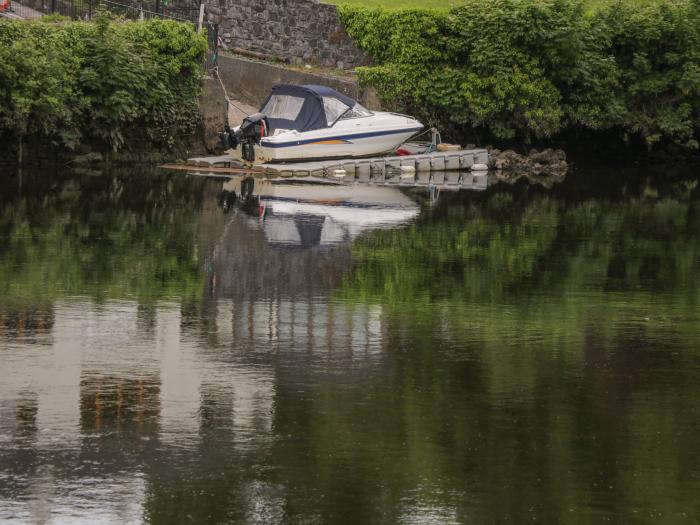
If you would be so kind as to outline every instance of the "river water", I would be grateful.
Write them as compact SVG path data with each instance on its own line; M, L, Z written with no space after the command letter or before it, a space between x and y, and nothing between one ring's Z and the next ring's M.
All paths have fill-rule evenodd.
M144 171L3 173L0 177L0 523L359 523L404 524L483 523L699 523L700 515L700 189L694 174L627 170L579 170L557 183L489 180L458 192L395 188L282 186Z

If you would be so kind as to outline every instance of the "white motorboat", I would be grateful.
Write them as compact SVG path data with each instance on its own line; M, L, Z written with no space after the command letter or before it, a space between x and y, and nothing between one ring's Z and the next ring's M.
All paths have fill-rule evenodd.
M241 146L243 159L248 161L277 162L322 159L368 157L392 152L399 146L423 129L423 124L409 116L388 112L370 111L351 98L325 86L309 85L276 85L263 105L260 113L247 117L239 127L226 130L222 135L222 142L225 148Z

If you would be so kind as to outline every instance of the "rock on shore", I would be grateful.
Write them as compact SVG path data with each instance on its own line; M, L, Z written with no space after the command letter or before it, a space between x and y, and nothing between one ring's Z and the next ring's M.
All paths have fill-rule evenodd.
M519 154L512 150L508 150L502 151L498 149L490 149L490 153L493 163L493 167L497 170L548 176L553 175L564 175L568 169L568 164L566 160L566 155L563 150L547 148L541 151L533 149L526 155Z
M569 167L564 151L550 148L540 151L533 149L526 155L519 154L512 150L502 151L498 149L487 147L491 156L493 171L491 176L494 182L498 181L512 184L523 178L529 179L530 183L537 184L550 188L555 184L562 181L565 177Z

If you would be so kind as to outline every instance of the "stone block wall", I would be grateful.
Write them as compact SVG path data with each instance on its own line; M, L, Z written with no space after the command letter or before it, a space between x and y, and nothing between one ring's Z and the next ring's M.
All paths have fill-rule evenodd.
M346 33L340 22L337 8L333 5L320 3L315 0L206 0L206 10L209 20L219 24L219 34L225 46L232 50L240 49L279 59L292 64L308 64L347 69L366 63L366 59Z

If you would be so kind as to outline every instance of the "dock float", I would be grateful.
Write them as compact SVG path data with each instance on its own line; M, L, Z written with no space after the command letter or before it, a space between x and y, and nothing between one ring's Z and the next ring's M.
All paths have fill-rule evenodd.
M376 181L399 174L401 178L410 178L433 172L462 171L487 171L491 160L486 149L441 152L413 155L358 159L333 160L278 164L264 164L260 166L269 174L276 174L280 176L301 176L305 175L355 179L368 181L371 177Z
M487 149L474 149L473 150L439 151L422 154L359 159L326 160L289 163L269 163L247 166L240 161L227 155L215 157L200 157L188 159L187 165L175 164L166 164L163 168L226 174L262 174L281 177L302 177L307 176L340 179L379 182L397 177L408 182L432 178L430 174L443 174L447 172L473 171L478 172L488 171L491 161Z

